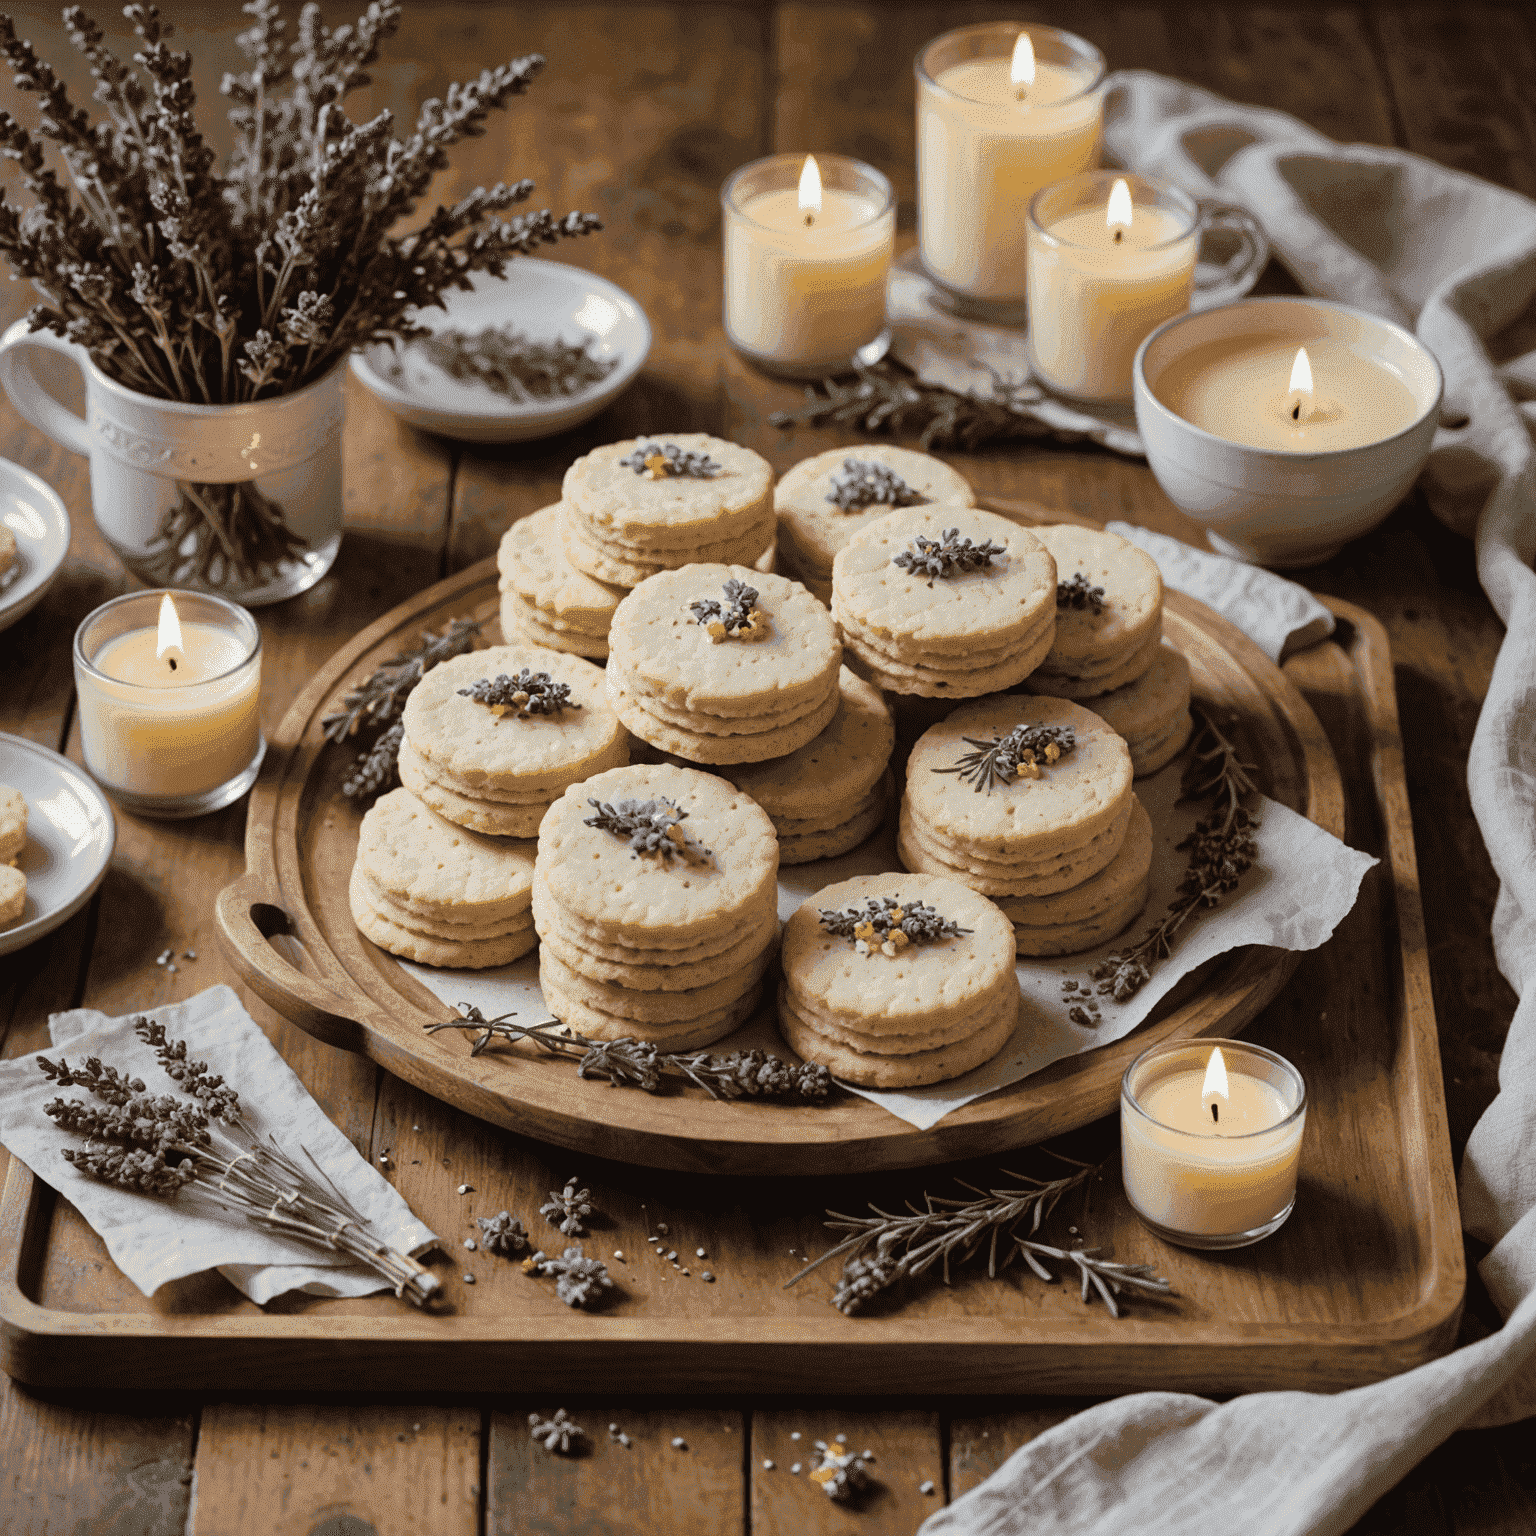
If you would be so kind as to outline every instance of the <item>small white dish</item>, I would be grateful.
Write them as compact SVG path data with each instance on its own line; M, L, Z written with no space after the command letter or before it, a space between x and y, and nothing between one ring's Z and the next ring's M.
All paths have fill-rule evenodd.
M16 536L17 562L0 577L0 632L16 622L42 599L61 567L69 546L71 530L67 509L59 496L43 479L11 462L0 458L0 522Z
M510 401L481 384L454 379L407 345L402 355L382 342L352 355L351 367L355 377L392 411L410 425L459 439L491 443L526 441L553 435L586 421L610 404L635 379L649 352L652 331L642 307L621 288L581 268L521 256L510 263L503 279L476 273L471 291L451 291L444 296L445 309L429 308L415 312L410 319L435 333L452 328L476 334L488 327L514 327L539 342L562 339L573 345L590 336L595 357L618 359L607 378L576 395L526 404Z
M27 841L17 861L27 878L26 904L20 922L0 930L0 956L15 952L55 929L81 909L96 891L106 873L115 844L115 819L107 799L84 771L57 753L20 737L0 733L0 782L20 790L28 805Z

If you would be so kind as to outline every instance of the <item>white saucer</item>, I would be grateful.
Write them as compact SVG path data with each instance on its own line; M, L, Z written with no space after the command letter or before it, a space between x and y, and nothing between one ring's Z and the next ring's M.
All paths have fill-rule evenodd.
M61 567L70 541L70 521L63 501L46 481L13 463L0 458L0 521L17 539L17 562L0 579L0 631L15 623L41 599Z
M106 798L84 771L58 754L20 737L0 733L0 782L20 790L28 805L27 841L19 857L19 866L28 878L26 903L20 922L0 930L0 956L21 949L64 923L85 905L104 878L115 844L115 819Z
M406 345L399 376L394 375L395 348L382 342L353 355L350 366L356 378L401 419L423 429L475 442L515 442L550 436L584 422L610 404L635 379L651 347L651 328L642 308L630 295L610 282L580 268L534 258L513 258L503 279L476 273L472 291L451 291L443 296L446 309L430 308L415 312L410 319L435 332L453 328L475 333L489 327L514 327L540 342L560 338L573 345L590 336L594 356L619 360L606 379L571 397L525 404L509 401L483 385L454 379Z

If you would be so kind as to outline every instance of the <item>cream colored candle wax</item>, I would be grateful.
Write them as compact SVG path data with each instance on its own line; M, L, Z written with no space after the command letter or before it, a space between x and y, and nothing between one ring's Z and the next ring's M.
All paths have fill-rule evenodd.
M964 297L990 304L1021 305L1026 293L1028 207L1033 196L1044 187L1095 166L1099 159L1102 128L1102 59L1082 40L1044 28L1019 33L1011 51L1001 56L960 58L950 63L949 37L929 46L919 64L917 112L919 247L925 270L947 288Z
M797 163L798 180L790 185L771 186L772 174L748 175L775 162L759 162L731 179L724 198L725 326L730 340L751 359L767 366L818 375L841 368L885 330L886 282L894 251L894 204L884 177L842 157L824 156L826 179L816 156Z
M1304 1122L1299 1084L1294 1092L1236 1060L1228 1067L1218 1046L1204 1067L1190 1065L1154 1074L1134 1090L1134 1104L1122 1097L1122 1173L1127 1196L1137 1212L1166 1233L1187 1236L1195 1242L1263 1231L1287 1211L1294 1199Z
M1128 180L1090 175L1040 193L1032 204L1028 248L1028 343L1035 372L1052 388L1088 400L1130 399L1134 358L1141 341L1162 322L1189 308L1197 253L1197 209L1133 200ZM1097 206L1076 207L1080 182L1082 196L1093 195Z
M87 768L106 788L154 801L190 798L216 789L243 774L260 751L259 674L249 642L233 630L210 622L181 622L170 595L163 597L157 626L131 629L106 640L76 676L83 754Z
M1422 414L1417 398L1403 378L1383 360L1361 353L1330 336L1309 337L1301 349L1295 336L1260 334L1209 341L1172 362L1157 378L1156 394L1164 404L1193 425L1229 441L1258 448L1296 453L1319 453L1355 448L1388 439L1410 427ZM1298 352L1305 350L1306 371L1298 378ZM1309 374L1311 387L1300 387Z

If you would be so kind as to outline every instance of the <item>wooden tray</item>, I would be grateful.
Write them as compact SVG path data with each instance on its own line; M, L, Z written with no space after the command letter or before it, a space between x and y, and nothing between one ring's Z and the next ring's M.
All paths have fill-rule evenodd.
M946 1192L949 1171L795 1180L667 1175L547 1147L435 1107L402 1079L382 1075L366 1152L392 1154L392 1181L445 1242L442 1276L454 1313L428 1319L385 1296L327 1303L287 1296L263 1314L213 1275L192 1276L144 1299L121 1277L75 1211L13 1159L0 1208L0 1364L36 1385L131 1384L137 1389L562 1392L1102 1393L1155 1388L1221 1393L1263 1389L1339 1389L1404 1370L1441 1352L1453 1342L1465 1279L1409 815L1386 636L1362 610L1339 602L1340 636L1286 663L1285 672L1317 712L1343 765L1349 841L1381 858L1330 945L1301 958L1299 973L1247 1032L1297 1062L1309 1081L1310 1105L1297 1210L1280 1234L1236 1255L1200 1255L1165 1246L1138 1224L1119 1189L1113 1119L1074 1134L1063 1149L1106 1164L1088 1209L1063 1207L1046 1230L1063 1244L1072 1223L1126 1262L1152 1262L1175 1283L1177 1302L1132 1307L1118 1323L1067 1287L975 1277L920 1291L895 1314L845 1318L828 1305L830 1275L782 1289L805 1255L823 1251L822 1210L894 1205L926 1188ZM588 1246L610 1261L619 1289L603 1315L574 1315L509 1262L459 1248L478 1214L514 1209L542 1242L538 1202L573 1170L592 1186L606 1220ZM689 1279L646 1250L645 1234L664 1221ZM995 1163L954 1170L995 1183ZM600 1089L612 1113L628 1102L625 1090ZM315 984L314 1008L329 1018L330 993ZM1038 1169L1046 1160L1016 1153L1006 1165Z
M829 1163L865 1171L972 1157L1049 1138L1111 1111L1126 1064L1155 1039L1237 1033L1274 997L1299 961L1291 952L1254 947L1221 957L1130 1037L1055 1065L952 1113L930 1130L920 1131L866 1100L847 1094L831 1104L718 1103L698 1088L663 1096L613 1092L605 1082L579 1079L569 1063L526 1048L471 1056L469 1039L455 1031L426 1036L423 1025L446 1016L445 1004L355 930L346 896L360 817L338 790L352 754L325 744L319 723L345 685L453 615L497 613L497 568L490 559L417 595L346 645L305 689L278 729L250 804L247 825L247 874L220 894L219 927L236 970L267 1003L316 1037L365 1054L434 1096L482 1118L550 1142L629 1162L697 1172L793 1175L823 1174ZM1265 791L1336 834L1343 832L1343 797L1337 766L1316 716L1276 666L1235 628L1194 599L1169 592L1164 630L1190 659L1196 696L1225 720L1236 715L1247 760L1257 764ZM268 940L280 932L298 938L309 963L302 973Z

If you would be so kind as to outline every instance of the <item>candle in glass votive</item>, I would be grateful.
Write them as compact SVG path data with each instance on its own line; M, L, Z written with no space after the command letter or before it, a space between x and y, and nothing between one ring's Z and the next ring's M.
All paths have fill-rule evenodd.
M724 260L724 324L730 342L749 360L774 373L817 378L846 369L854 357L886 336L886 282L894 251L895 209L890 181L872 168L842 156L778 155L754 162L735 172L722 189Z
M1287 1219L1294 1202L1305 1115L1305 1085L1294 1067L1273 1052L1237 1041L1180 1041L1152 1047L1133 1062L1123 1078L1121 1104L1123 1186L1131 1205L1146 1224L1169 1241L1194 1248L1221 1249L1244 1246L1272 1233Z
M1088 173L1040 191L1030 205L1028 240L1028 347L1034 371L1048 387L1089 400L1129 399L1133 393L1133 359L1142 340L1161 323L1188 308L1193 287L1199 235L1199 207L1191 198L1167 183L1109 173Z
M1098 165L1102 131L1104 58L1086 41L1051 27L1000 23L961 28L929 43L916 60L917 102L919 248L926 273L964 305L1000 319L1022 318L1026 287L1028 207L1040 189Z
M254 782L265 748L259 725L260 633L249 612L220 598L189 592L145 592L118 598L91 613L76 632L74 662L83 755L88 772L128 808L150 815L181 817L204 813L234 802Z

